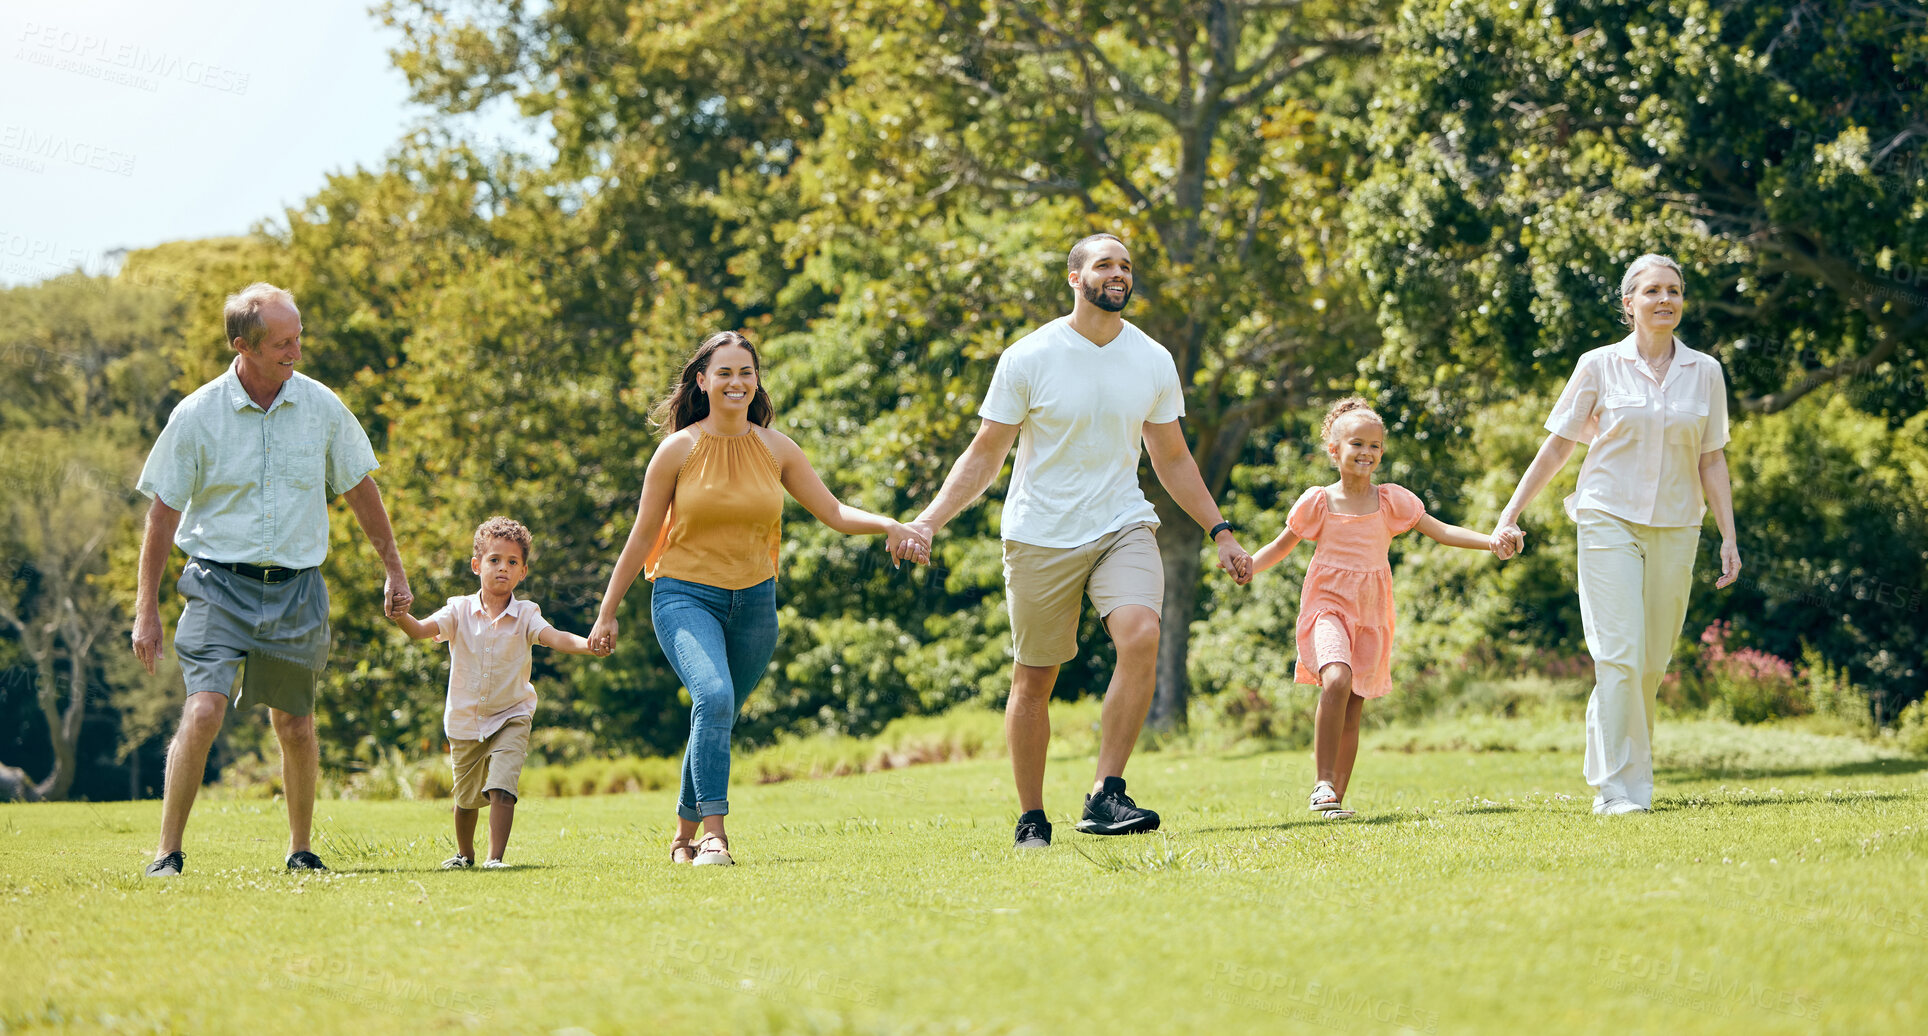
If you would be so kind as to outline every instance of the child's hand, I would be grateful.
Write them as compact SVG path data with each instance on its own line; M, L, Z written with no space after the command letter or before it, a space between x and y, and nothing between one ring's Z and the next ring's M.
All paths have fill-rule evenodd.
M1496 534L1490 537L1489 549L1500 560L1507 560L1515 556L1516 550L1513 542L1510 537Z

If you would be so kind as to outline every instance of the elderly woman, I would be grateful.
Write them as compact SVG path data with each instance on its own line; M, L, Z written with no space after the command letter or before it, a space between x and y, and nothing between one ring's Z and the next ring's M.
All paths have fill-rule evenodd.
M1549 434L1500 517L1493 534L1516 550L1524 545L1517 519L1570 457L1576 443L1590 444L1575 493L1565 500L1565 511L1578 525L1578 588L1587 645L1594 661L1596 682L1586 713L1585 779L1597 792L1593 812L1613 815L1651 811L1653 792L1652 737L1656 695L1683 623L1703 516L1710 501L1721 537L1719 588L1734 583L1742 567L1736 541L1729 476L1723 449L1729 438L1724 374L1716 360L1681 343L1673 334L1684 307L1684 281L1677 262L1651 253L1633 261L1621 282L1622 317L1634 329L1627 338L1583 354L1545 425Z

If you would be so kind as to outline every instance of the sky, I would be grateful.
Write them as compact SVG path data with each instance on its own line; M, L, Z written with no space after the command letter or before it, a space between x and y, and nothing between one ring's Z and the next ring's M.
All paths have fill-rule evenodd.
M379 166L391 147L428 112L408 102L406 81L386 53L400 38L368 13L366 0L163 0L0 0L0 286L28 283L79 267L93 273L112 270L112 251L180 239L245 233L263 220L275 220L323 185L327 173ZM537 138L510 117L479 121L475 132L525 147Z

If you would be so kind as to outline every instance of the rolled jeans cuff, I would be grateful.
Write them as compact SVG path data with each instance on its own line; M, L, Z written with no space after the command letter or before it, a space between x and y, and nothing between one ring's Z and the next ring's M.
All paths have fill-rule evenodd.
M730 812L727 799L722 800L704 801L699 800L693 810L680 802L677 807L677 815L682 819L694 822L712 815L726 815Z

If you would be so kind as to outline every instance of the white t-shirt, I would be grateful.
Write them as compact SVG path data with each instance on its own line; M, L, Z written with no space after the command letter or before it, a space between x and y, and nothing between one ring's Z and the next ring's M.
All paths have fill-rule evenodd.
M979 417L1020 427L1015 468L1002 515L1002 538L1052 548L1079 546L1135 523L1157 524L1157 514L1141 490L1137 476L1144 424L1173 422L1184 414L1182 387L1170 352L1127 321L1112 342L1100 347L1078 333L1063 316L1015 342L1000 356Z

